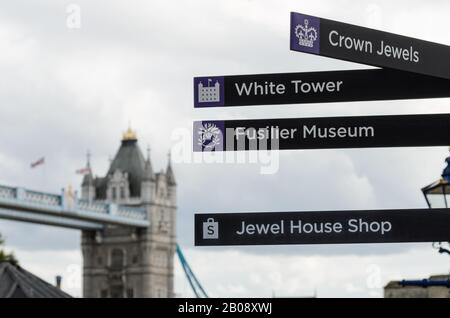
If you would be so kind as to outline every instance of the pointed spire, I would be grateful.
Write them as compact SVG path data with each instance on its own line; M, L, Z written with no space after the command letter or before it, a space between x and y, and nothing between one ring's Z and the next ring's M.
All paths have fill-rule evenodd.
M144 180L152 180L154 179L154 175L151 163L150 156L150 148L151 147L147 146L147 158L145 163L144 174Z
M173 171L171 161L171 154L169 150L168 157L168 164L166 172L166 177L169 185L176 185L175 177Z
M89 172L91 168L90 163L91 154L89 150L88 150L86 154L87 160L87 162L86 167L89 168Z
M86 154L87 164L86 162L86 167L88 170L88 172L84 175L82 183L82 186L87 186L87 185L91 186L95 184L94 183L91 166L90 162L91 154L89 150L88 150Z

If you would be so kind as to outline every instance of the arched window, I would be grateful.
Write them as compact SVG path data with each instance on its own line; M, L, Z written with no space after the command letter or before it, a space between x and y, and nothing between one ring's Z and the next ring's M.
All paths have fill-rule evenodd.
M111 268L114 269L122 269L124 266L125 260L124 253L122 249L113 249L111 253Z

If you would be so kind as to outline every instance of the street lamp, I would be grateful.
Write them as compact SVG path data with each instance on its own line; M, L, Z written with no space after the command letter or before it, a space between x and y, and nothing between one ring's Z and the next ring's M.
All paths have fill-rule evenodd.
M447 167L443 170L442 174L442 178L421 189L424 195L429 208L449 208L450 206L450 157L446 158ZM437 249L439 253L444 254L450 254L450 249L443 246L442 242L437 243L433 243L433 248Z
M447 167L443 170L442 174L442 178L423 188L422 187L422 191L428 204L429 208L449 208L450 204L450 157L446 158ZM400 283L401 286L419 286L425 288L435 286L445 286L450 288L450 280L433 280L425 279L420 281L414 280L409 281L407 280L402 280ZM432 246L437 249L440 254L446 254L450 255L450 249L447 247L443 247L442 242L435 242Z
M450 157L446 158L447 167L443 170L442 177L440 180L434 182L426 187L422 188L422 191L428 204L429 208L449 208L450 206Z

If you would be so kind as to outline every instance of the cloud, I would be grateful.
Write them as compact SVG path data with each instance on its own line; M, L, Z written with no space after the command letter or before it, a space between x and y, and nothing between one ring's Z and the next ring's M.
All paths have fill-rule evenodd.
M314 256L302 255L300 247L297 253L275 256L247 254L238 247L234 250L220 251L197 249L189 249L185 250L186 257L206 291L213 297L309 297L313 296L322 297L379 297L383 295L383 288L390 280L407 279L418 279L425 278L434 273L446 273L449 267L446 263L446 257L429 248L429 244L417 245L409 251L386 256L382 255L351 255L318 255ZM181 271L177 271L176 280L178 290L183 290L184 283ZM228 264L223 267L219 264Z

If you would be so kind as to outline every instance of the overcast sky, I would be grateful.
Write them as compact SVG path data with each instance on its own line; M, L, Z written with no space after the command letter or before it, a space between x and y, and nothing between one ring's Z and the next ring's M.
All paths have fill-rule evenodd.
M295 11L450 45L450 2L445 0L359 1L330 0L302 1L245 0L171 1L137 0L131 1L46 1L2 0L0 4L0 148L0 183L54 192L69 185L78 188L82 179L73 172L84 166L86 150L91 150L94 174L102 176L106 173L109 158L118 150L122 133L130 123L137 130L140 145L143 150L150 144L153 164L157 171L166 167L168 150L174 145L173 132L191 128L192 120L431 113L446 113L450 99L267 106L220 109L193 109L192 80L193 76L355 69L365 66L289 51L289 12ZM425 277L432 274L449 272L449 257L438 254L429 244L413 244L207 248L193 247L193 216L195 212L217 212L412 208L427 207L419 189L437 179L442 171L448 151L446 147L417 148L282 151L277 174L262 175L257 164L215 164L175 163L174 167L178 184L178 239L192 267L211 296L261 296L378 297L382 295L382 286L392 279ZM74 296L80 296L80 234L76 231L0 220L0 232L6 236L8 248L15 251L23 267L53 283L55 275L64 275L63 288ZM72 2L81 8L81 29L67 28L68 7ZM184 296L192 296L177 261L176 292ZM28 164L45 155L46 165L31 170Z

